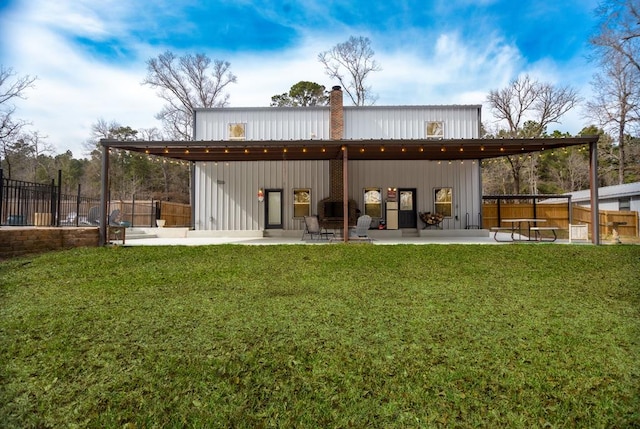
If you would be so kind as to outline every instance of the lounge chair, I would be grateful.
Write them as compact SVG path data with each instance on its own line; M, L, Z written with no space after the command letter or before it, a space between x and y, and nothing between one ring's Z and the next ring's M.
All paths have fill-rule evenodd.
M304 216L305 228L303 232L302 239L303 241L305 237L308 234L312 240L317 234L318 239L322 239L323 235L327 240L330 234L332 236L335 234L327 231L326 228L320 226L319 220L318 216L314 215L314 216Z
M355 240L372 241L368 234L368 229L369 231L371 225L372 219L369 215L361 215L357 220L356 227L352 231L350 235L349 240Z

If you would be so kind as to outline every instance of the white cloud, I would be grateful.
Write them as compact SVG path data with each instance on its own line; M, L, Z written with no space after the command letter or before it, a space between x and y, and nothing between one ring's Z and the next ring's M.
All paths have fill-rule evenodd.
M37 75L36 88L26 93L28 99L19 103L16 116L32 122L32 128L47 136L47 142L55 147L56 152L72 151L76 157L83 154L82 144L90 137L91 125L101 118L138 128L148 128L159 125L153 116L159 110L162 103L152 89L139 85L145 75L144 64L135 69L127 69L103 63L74 48L55 32L41 26L28 26L18 22L10 31L14 35L11 56L7 60L18 75Z
M49 136L47 140L60 153L70 148L76 157L82 154L82 145L89 138L92 124L100 118L136 128L148 128L160 126L154 117L164 104L151 88L140 85L146 74L145 60L162 52L164 48L148 45L143 41L134 41L128 46L136 56L129 65L108 64L73 45L66 36L68 32L96 39L126 33L123 29L124 24L114 17L105 22L104 17L125 13L113 2L105 3L99 12L83 10L88 1L77 3L45 1L34 3L42 8L31 16L23 10L10 17L0 17L3 33L11 35L11 44L4 43L3 63L20 74L37 75L36 89L29 91L27 100L19 104L18 117L32 121L33 129ZM520 74L526 72L541 80L562 84L572 84L584 92L591 74L585 63L559 64L547 59L528 66L518 49L498 35L487 31L484 40L464 40L458 33L452 32L433 36L409 30L417 42L408 46L401 46L392 51L376 50L376 59L384 70L372 74L369 83L378 95L378 105L437 104L483 104L489 90L503 87ZM337 84L327 77L317 59L318 53L345 39L340 32L318 34L307 33L296 47L270 54L208 54L231 62L232 70L238 77L238 83L228 87L231 106L268 106L273 95L283 93L300 80L310 80L330 87ZM565 118L559 129L576 133L584 126L577 109ZM490 113L486 107L483 112L484 121L490 120Z

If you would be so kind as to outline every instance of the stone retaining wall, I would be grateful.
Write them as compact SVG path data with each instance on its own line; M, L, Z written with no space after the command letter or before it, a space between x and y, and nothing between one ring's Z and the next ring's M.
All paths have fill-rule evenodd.
M99 229L96 227L72 228L14 227L0 227L0 259L6 259L17 256L78 247L97 247L99 244Z

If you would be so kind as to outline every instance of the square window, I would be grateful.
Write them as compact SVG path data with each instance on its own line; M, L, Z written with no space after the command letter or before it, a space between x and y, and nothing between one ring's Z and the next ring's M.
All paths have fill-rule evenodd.
M246 136L245 129L246 131L246 124L244 123L230 123L228 128L229 138L231 140L245 140Z
M631 210L630 199L628 196L627 198L623 198L619 199L619 211L629 211Z
M426 124L426 138L444 138L444 122L440 121L427 121Z

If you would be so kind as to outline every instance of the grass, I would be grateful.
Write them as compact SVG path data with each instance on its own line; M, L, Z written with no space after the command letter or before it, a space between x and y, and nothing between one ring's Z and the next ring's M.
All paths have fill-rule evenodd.
M224 428L291 427L302 428L547 427L570 428L640 427L640 246L515 245L498 246L466 245L378 246L363 245L287 246L124 247L71 250L0 262L0 424L10 428L75 427L104 428Z

